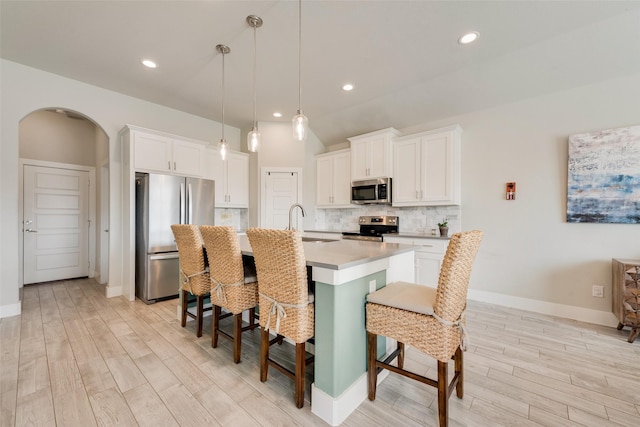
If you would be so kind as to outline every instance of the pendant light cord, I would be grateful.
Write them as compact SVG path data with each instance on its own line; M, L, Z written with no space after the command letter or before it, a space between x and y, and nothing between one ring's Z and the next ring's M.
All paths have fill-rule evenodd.
M301 106L301 51L302 53L301 46L301 25L302 27L301 20L301 0L299 0L299 6L298 10L299 14L299 62L298 66L299 76L299 106L298 110L299 114L302 111Z
M253 124L254 130L257 130L257 126L256 99L256 89L257 67L257 42L256 31L256 27L254 24L253 28L254 36L254 65L253 70L254 74L253 85L253 116L254 122Z
M224 134L225 112L225 54L226 53L222 52L222 141L226 140L225 139Z

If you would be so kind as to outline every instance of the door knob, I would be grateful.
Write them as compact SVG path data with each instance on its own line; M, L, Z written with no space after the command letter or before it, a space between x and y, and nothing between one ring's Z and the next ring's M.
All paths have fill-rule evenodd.
M30 229L25 229L25 232L33 233L37 233L39 231L31 229L29 228Z

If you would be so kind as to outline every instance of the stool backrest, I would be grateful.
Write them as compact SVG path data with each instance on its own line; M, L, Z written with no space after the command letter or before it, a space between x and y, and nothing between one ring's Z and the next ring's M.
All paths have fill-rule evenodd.
M434 312L446 320L453 322L457 320L466 306L468 286L474 260L478 250L483 233L477 230L452 234L440 271Z
M203 242L199 231L197 225L189 224L173 224L171 227L178 249L181 272L181 277L182 289L188 290L195 295L200 295L208 293L210 288L210 280L208 274L196 274L205 271L205 262L203 250ZM189 276L195 275L187 280L183 275Z
M210 271L210 276L217 282L224 284L230 284L242 282L244 279L244 274L242 256L235 228L228 226L201 226L200 230L206 249Z
M253 251L256 267L260 293L279 302L289 304L300 304L308 302L308 295L306 262L300 232L293 230L282 230L258 228L251 228L246 231Z

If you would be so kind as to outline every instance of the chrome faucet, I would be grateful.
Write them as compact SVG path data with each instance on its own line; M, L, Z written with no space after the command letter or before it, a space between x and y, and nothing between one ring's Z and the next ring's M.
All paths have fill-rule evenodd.
M296 203L292 205L291 206L289 212L289 221L288 225L287 230L294 230L296 229L292 228L292 216L293 210L297 207L299 207L302 213L303 218L305 215L305 211L302 205L297 203Z

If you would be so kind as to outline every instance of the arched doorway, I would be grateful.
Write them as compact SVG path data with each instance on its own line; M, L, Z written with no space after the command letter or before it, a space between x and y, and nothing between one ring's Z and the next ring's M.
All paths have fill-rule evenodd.
M19 123L20 195L19 214L24 225L20 247L21 266L20 282L25 284L43 281L83 276L95 277L98 282L104 284L108 281L109 183L109 139L105 131L90 118L76 111L63 108L47 108L34 111L23 118ZM69 268L74 263L83 264L83 268ZM47 274L47 268L56 274ZM42 230L38 230L37 219ZM86 205L86 213L81 211ZM86 204L82 201L86 196Z

